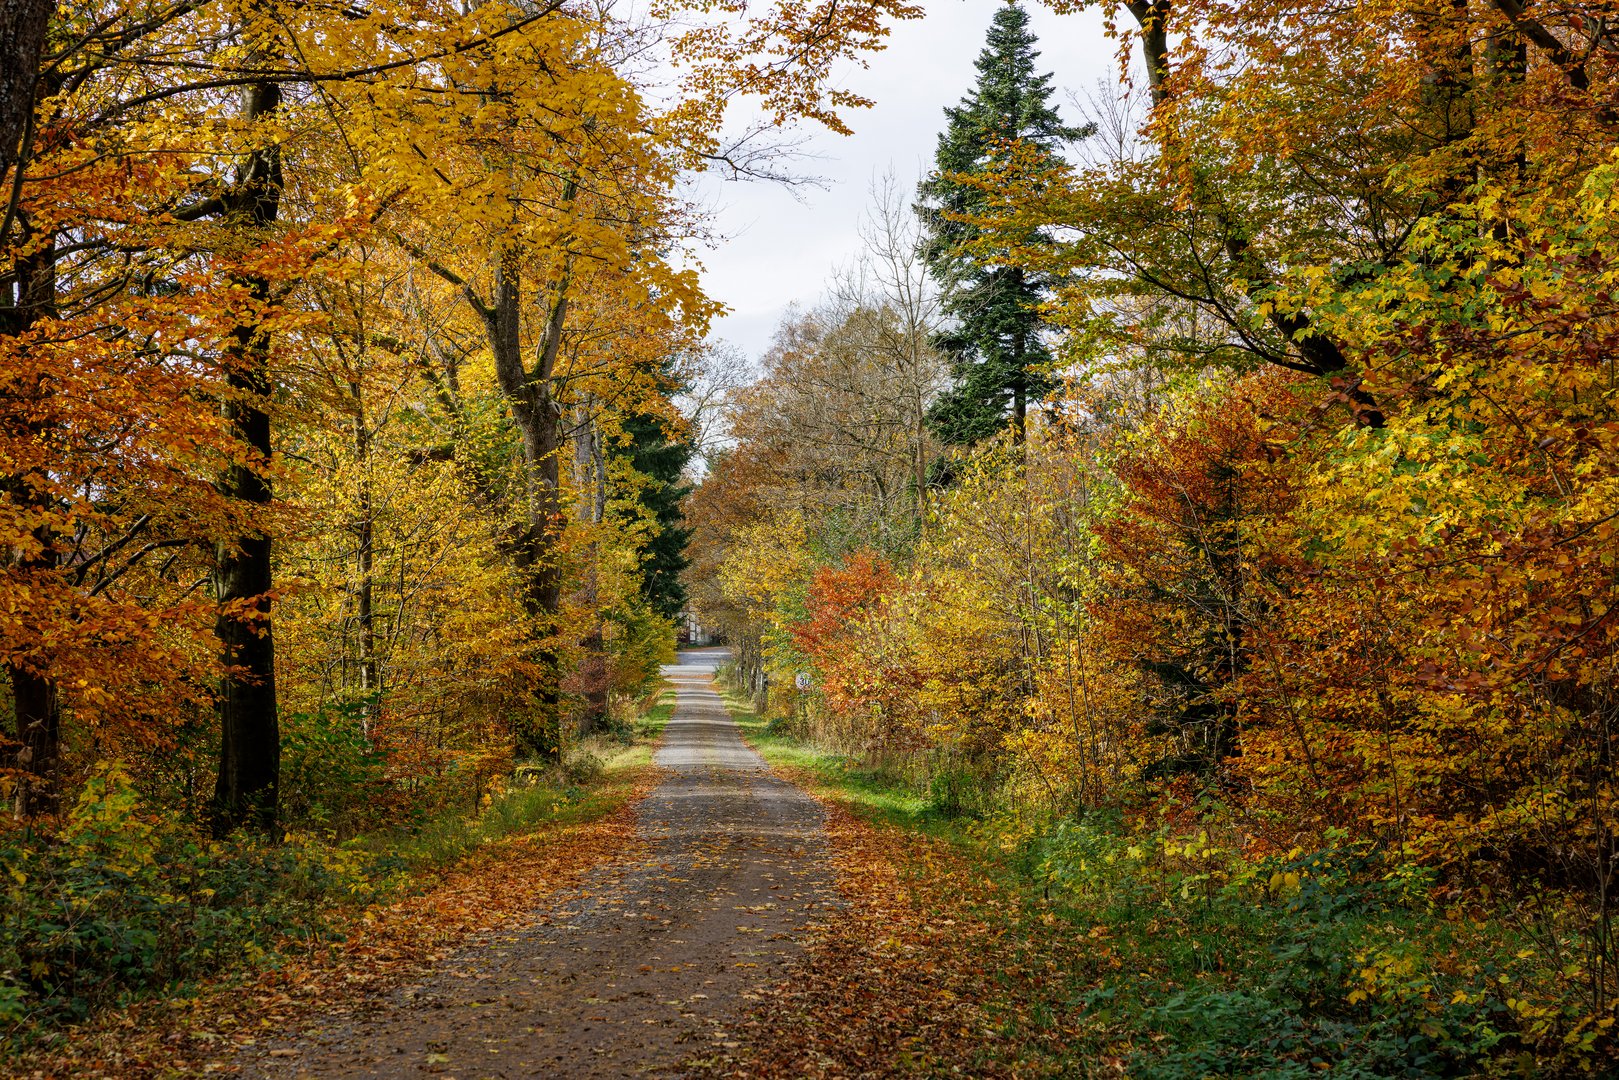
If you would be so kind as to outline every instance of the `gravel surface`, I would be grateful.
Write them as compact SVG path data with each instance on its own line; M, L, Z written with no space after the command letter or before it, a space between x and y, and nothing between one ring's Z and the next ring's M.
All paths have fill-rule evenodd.
M712 672L723 651L686 652L665 674L678 689L678 704L655 759L670 775L638 808L638 826L651 857L620 860L592 872L580 887L555 896L528 925L486 938L465 949L423 985L403 989L365 1014L342 1018L266 1053L247 1073L259 1077L404 1077L431 1075L458 1079L680 1075L682 1063L727 1047L729 1025L744 1013L759 990L782 977L833 893L821 810L805 793L780 779L744 744L712 685Z

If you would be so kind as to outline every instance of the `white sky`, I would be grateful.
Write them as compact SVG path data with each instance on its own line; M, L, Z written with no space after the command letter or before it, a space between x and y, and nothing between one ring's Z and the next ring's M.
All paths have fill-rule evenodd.
M926 0L927 18L896 26L886 50L871 57L869 70L850 70L843 84L875 101L875 107L848 116L856 134L847 138L816 129L803 150L813 156L801 170L825 179L825 188L802 187L793 192L769 183L709 181L700 188L704 201L717 209L715 225L725 240L716 249L700 253L708 294L734 310L715 324L712 337L734 343L755 359L767 348L775 328L790 303L815 304L835 270L851 263L860 250L859 223L868 206L871 181L891 170L907 191L930 165L945 106L956 104L971 88L977 75L973 65L1000 0ZM1092 94L1099 81L1117 82L1116 42L1105 38L1098 11L1060 17L1031 0L1026 5L1039 40L1041 70L1054 73L1055 102L1069 123L1079 118L1071 96Z

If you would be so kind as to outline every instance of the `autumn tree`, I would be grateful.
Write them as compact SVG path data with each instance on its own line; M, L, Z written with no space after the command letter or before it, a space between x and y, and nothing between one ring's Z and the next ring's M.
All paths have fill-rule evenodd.
M935 447L927 417L947 381L946 361L935 340L945 318L939 288L928 273L920 242L920 225L895 177L890 173L871 185L869 211L861 227L862 251L852 270L842 274L832 287L833 302L842 310L860 313L853 318L866 350L883 357L895 393L888 407L910 424L911 434L904 441L913 455L913 486L916 520L921 523L927 512Z
M917 422L919 397L929 394L926 380L918 387L916 357L904 345L903 316L892 307L872 307L859 300L849 306L838 304L785 321L764 361L765 376L737 396L730 429L740 445L737 450L780 479L759 497L786 510L818 510L816 531L830 550L844 550L867 541L897 549L915 535L919 460L931 460L935 443Z
M275 675L272 540L263 526L217 544L213 587L221 611L216 625L224 673L216 707L221 731L220 765L214 799L215 832L222 835L247 822L266 832L276 828L281 744ZM219 483L225 497L257 509L271 503L271 332L265 324L277 289L273 276L248 265L230 278L249 300L223 349L227 391L223 404L227 424L245 451L243 459L230 464ZM248 146L211 207L235 245L246 248L264 244L280 216L285 174L279 140L272 135ZM271 78L249 81L240 92L239 120L250 129L272 129L282 104L283 86ZM243 38L273 39L270 25L249 23ZM278 55L253 55L260 64L277 64Z
M234 204L241 213L255 212L241 192L261 189L266 169L245 164L235 183L202 163L175 157L170 140L207 139L220 115L191 79L135 89L122 82L123 65L149 62L149 72L180 71L154 45L164 35L219 34L210 13L178 8L144 16L123 11L70 13L60 49L46 57L27 137L9 175L5 233L16 318L7 320L9 433L47 452L12 455L5 484L10 505L33 523L14 569L40 597L32 609L34 641L18 640L11 676L26 766L44 778L37 791L40 807L50 806L63 707L86 708L59 691L75 650L41 624L59 618L132 645L154 641L153 626L134 630L142 604L126 579L150 555L229 535L231 509L192 484L171 488L178 474L216 471L232 460L245 466L238 432L222 431L188 410L215 394L240 401L221 381L220 310L245 317L234 340L244 347L263 311L237 302L229 277L230 246L197 224ZM127 599L131 606L96 618L68 598L92 572L110 575L88 595ZM251 135L219 142L221 160L255 161ZM173 503L161 515L145 508L166 486ZM101 402L90 414L66 404L76 398ZM123 680L97 678L101 691ZM188 661L172 674L196 673ZM109 433L142 431L108 442ZM99 557L83 547L103 544Z

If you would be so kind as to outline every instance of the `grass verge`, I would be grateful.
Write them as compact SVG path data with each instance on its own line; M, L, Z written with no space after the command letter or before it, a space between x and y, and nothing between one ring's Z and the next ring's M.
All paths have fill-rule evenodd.
M822 795L830 796L877 822L930 835L954 835L960 831L958 823L936 811L927 796L906 785L864 769L851 760L782 731L781 725L756 715L747 697L721 678L717 684L727 708L746 741L770 764L804 782Z
M1543 977L1547 966L1535 943L1490 909L1436 906L1430 876L1369 853L1331 847L1260 860L1246 859L1194 825L1147 827L1101 813L1016 831L1001 822L946 819L920 793L792 737L753 714L744 698L728 693L726 701L748 741L772 764L829 806L829 826L848 909L812 948L803 972L763 1007L746 1049L713 1071L719 1075L894 1076L962 1071L983 1076L1124 1076L1179 1080L1229 1075L1266 1078L1611 1075L1611 1023L1585 1015Z

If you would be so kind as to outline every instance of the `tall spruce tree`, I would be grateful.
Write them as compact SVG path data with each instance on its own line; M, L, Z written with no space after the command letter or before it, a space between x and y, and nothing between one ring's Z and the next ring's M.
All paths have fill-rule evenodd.
M623 425L630 442L624 452L633 468L644 477L636 497L659 525L659 531L647 544L643 565L642 594L654 611L672 619L684 608L687 597L681 575L688 565L686 550L691 534L682 512L682 502L692 488L681 479L694 451L690 442L683 437L671 438L664 420L647 414L629 417Z
M964 218L984 211L984 194L961 179L984 171L995 148L1015 140L1035 145L1055 159L1063 144L1091 133L1091 129L1066 127L1051 102L1051 75L1036 72L1038 55L1028 13L1018 3L1009 3L997 12L976 65L978 80L975 89L958 106L946 109L947 125L939 137L934 169L919 185L918 211L925 229L920 249L926 265L940 286L949 327L935 341L951 362L952 386L937 399L929 411L928 421L943 442L966 445L996 435L1010 419L1017 440L1023 437L1028 407L1049 393L1052 381L1042 372L1052 359L1042 340L1037 310L1050 284L1016 266L999 264L973 248L982 231Z

